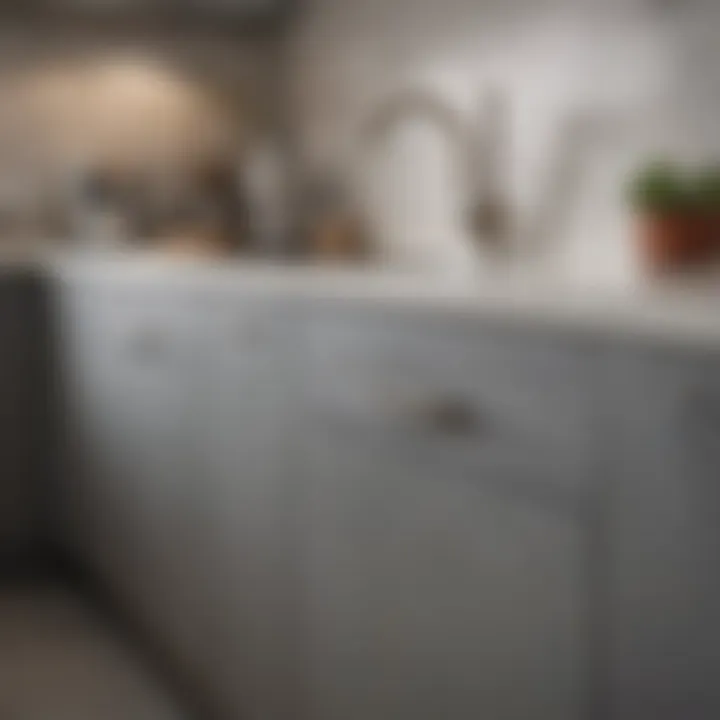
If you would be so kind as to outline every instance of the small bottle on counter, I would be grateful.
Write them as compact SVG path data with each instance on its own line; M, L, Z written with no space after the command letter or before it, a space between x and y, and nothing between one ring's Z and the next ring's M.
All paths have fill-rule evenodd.
M269 141L264 141L257 144L240 163L238 175L238 190L247 208L248 231L253 252L261 256L277 257L285 254L290 230L290 204L289 167L282 153L277 145Z
M316 177L308 182L307 195L304 205L305 214L304 229L306 255L315 262L326 263L363 263L371 257L371 247L367 230L360 211L342 180L329 174L324 174Z

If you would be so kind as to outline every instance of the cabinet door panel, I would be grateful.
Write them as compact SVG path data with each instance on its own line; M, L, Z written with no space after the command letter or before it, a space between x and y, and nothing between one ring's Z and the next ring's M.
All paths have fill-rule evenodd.
M566 478L561 472L583 470L573 447L567 449L532 419L553 413L545 381L556 376L558 364L534 364L538 354L529 342L529 356L510 356L504 363L490 333L469 348L466 335L430 321L411 331L400 317L357 321L349 314L335 324L321 318L313 326L308 412L312 426L309 455L311 492L307 501L310 676L310 716L322 720L486 719L523 720L532 717L575 720L582 716L586 699L585 536L580 512L584 477ZM538 442L520 446L515 459L510 451L519 436L490 433L486 451L482 430L465 422L422 426L388 420L387 411L367 401L367 395L391 395L393 390L382 382L414 373L426 381L424 387L443 396L447 387L491 401L491 407L507 409ZM558 422L566 422L567 407L583 419L584 412L558 393ZM571 354L553 350L561 366L577 370ZM565 375L567 385L580 386L573 373ZM529 404L532 418L514 412Z
M706 361L688 355L673 357L648 352L626 352L615 357L610 425L616 430L612 440L618 451L614 454L615 480L612 486L611 518L612 662L613 716L620 720L689 718L707 720L720 716L720 689L717 682L720 664L720 522L720 381L717 374L720 358Z
M567 344L548 337L486 329L476 320L408 312L372 312L354 310L321 314L322 331L312 336L314 370L321 385L315 396L316 409L328 421L367 430L395 445L414 443L416 451L429 461L450 462L468 473L490 477L522 477L538 491L562 493L582 489L589 476L587 470L590 451L592 416L584 368L586 358Z
M296 553L295 494L299 488L300 469L293 439L303 418L297 416L295 398L297 390L294 334L287 307L260 299L230 301L226 296L211 309L212 320L203 375L202 417L205 428L202 438L203 500L199 500L206 526L203 541L207 572L204 587L213 608L210 634L215 660L212 683L223 717L266 720L298 717L297 638L298 591L296 581Z
M118 507L113 496L113 484L108 480L113 476L112 457L115 445L111 428L111 414L107 411L112 387L105 382L108 346L99 340L103 325L103 295L83 288L63 286L52 295L57 314L55 320L58 358L61 365L59 375L62 397L63 423L61 429L62 470L59 539L69 552L78 556L102 573L109 554L109 540L113 535L111 522L117 515L112 508Z
M114 592L125 609L153 635L156 641L185 662L198 653L196 645L204 630L194 590L194 551L198 529L193 516L193 492L192 439L189 422L192 415L192 388L196 338L193 314L182 293L141 291L133 287L105 287L80 284L61 287L61 347L68 418L65 437L67 459L64 478L66 530L72 548Z
M309 585L312 717L324 720L372 718L396 720L415 718L580 718L584 660L583 647L582 535L570 517L495 494L442 467L419 469L415 463L324 428L328 451L315 457L316 476L309 502Z

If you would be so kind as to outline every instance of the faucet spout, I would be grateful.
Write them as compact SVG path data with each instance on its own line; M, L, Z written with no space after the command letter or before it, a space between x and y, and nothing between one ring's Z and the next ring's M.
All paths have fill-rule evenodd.
M475 244L497 250L508 246L510 238L509 208L504 180L506 156L505 144L507 115L505 97L499 92L490 92L484 99L479 117L475 123L469 123L448 103L431 91L413 88L397 94L378 107L366 120L361 129L361 139L364 144L376 144L403 122L410 118L420 119L430 123L441 131L449 141L454 150L454 162L461 191L463 220Z
M511 207L507 184L507 175L509 164L510 119L509 104L506 95L498 89L492 87L482 96L475 122L469 133L469 183L467 191L468 221L472 236L477 242L497 252L509 252L512 239Z

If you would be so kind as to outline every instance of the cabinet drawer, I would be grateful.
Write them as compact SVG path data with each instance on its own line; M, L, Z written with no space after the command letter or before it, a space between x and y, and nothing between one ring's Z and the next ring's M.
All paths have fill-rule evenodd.
M63 414L60 442L62 484L60 532L66 542L114 582L120 577L123 583L137 567L141 534L138 529L141 515L150 516L154 507L140 500L152 488L143 489L143 478L152 477L162 485L180 484L179 468L186 472L189 463L176 460L176 455L190 444L183 439L193 400L189 387L190 368L195 359L190 350L200 333L193 332L183 293L140 290L134 286L77 282L56 285L53 306L57 316L57 342L55 348L59 362L58 382Z
M310 392L313 411L323 416L331 432L354 433L355 446L369 452L406 451L418 464L437 463L438 472L497 478L539 479L562 486L576 486L586 482L591 438L591 417L586 363L582 351L568 344L538 335L507 332L483 327L477 319L375 313L364 311L316 317L311 334L312 355Z
M138 370L143 368L149 373L154 367L159 369L174 365L185 349L200 342L201 336L197 331L198 305L192 293L184 291L170 291L166 288L150 289L121 286L77 283L60 286L57 299L60 310L59 325L62 345L71 347L82 354L85 349L93 357L115 367L132 367Z
M231 295L213 293L204 299L204 310L207 321L207 339L217 350L215 359L221 359L230 364L251 360L259 363L265 360L270 360L290 363L295 367L299 367L298 358L288 357L288 347L291 343L290 336L295 332L298 319L297 314L290 301L271 299L251 293L235 293Z

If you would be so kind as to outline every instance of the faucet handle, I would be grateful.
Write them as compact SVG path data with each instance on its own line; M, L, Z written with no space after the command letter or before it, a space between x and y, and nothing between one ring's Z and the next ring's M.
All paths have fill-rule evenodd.
M510 238L510 205L507 195L506 178L508 167L508 154L510 123L509 100L506 92L495 86L490 86L482 96L476 121L472 126L468 139L468 183L469 205L467 223L476 242L496 250L506 247Z
M496 251L507 250L511 234L510 227L510 214L507 202L498 196L488 195L484 197L478 197L471 204L467 212L468 216L466 220L473 238L477 243Z

